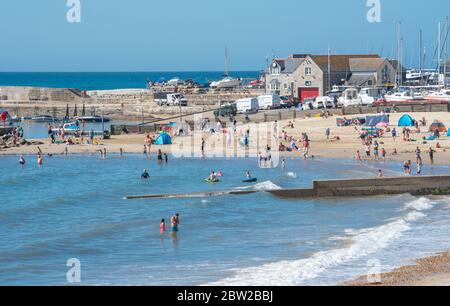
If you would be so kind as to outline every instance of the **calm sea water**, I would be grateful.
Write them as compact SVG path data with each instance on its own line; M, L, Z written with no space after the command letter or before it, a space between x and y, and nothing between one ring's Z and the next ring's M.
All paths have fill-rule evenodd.
M52 72L46 73L22 73L0 72L0 86L28 86L39 87L62 88L77 88L83 90L109 90L113 89L146 88L148 82L151 81L169 80L176 77L183 79L192 79L202 84L208 83L222 78L223 72L120 72L104 73L100 72L90 73L56 73ZM260 72L254 71L240 71L238 72L230 72L230 76L245 78L257 78Z
M154 157L150 160L132 154L121 157L111 154L105 161L94 155L46 158L43 166L37 166L35 157L29 156L25 167L18 166L18 156L0 156L0 285L27 284L66 284L67 260L74 257L80 260L82 284L193 285L213 284L238 285L270 285L333 284L369 270L368 262L376 259L385 270L404 263L406 259L449 248L450 202L448 198L415 198L408 195L368 198L305 200L280 200L263 191L254 195L180 199L127 201L122 198L127 195L173 193L241 188L266 190L271 188L309 186L314 179L374 176L379 166L389 175L397 175L401 165L394 163L374 165L356 164L351 161L325 160L307 161L287 160L287 169L258 169L254 159L227 160L223 159L170 159L168 164L158 165ZM167 221L176 211L181 215L180 233L175 237L159 234L159 221L164 217ZM211 170L222 170L225 176L218 185L205 184L203 180ZM259 183L250 187L240 182L246 169L259 178ZM143 168L149 168L151 179L143 182L139 177ZM426 173L449 173L449 168L426 169Z

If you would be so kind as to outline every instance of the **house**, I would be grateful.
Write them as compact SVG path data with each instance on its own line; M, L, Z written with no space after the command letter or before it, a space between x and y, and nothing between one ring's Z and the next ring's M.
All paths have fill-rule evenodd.
M373 84L372 86L380 86L395 81L395 69L389 61L381 58L377 54L357 55L324 55L294 54L285 59L274 59L266 74L266 92L275 94L292 96L297 97L302 101L308 97L324 96L331 89L333 85L344 85L349 84L349 81L360 86L370 86L369 84ZM353 72L353 67L355 75L352 81Z
M396 70L388 60L383 58L368 58L364 59L358 58L351 58L349 61L351 75L350 79L345 83L350 86L361 87L394 87L396 82Z

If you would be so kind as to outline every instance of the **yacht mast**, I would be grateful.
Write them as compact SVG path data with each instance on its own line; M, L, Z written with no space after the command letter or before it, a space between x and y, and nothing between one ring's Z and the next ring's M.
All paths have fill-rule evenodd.
M443 83L445 89L446 88L447 82L447 63L448 59L447 58L448 46L448 42L449 24L449 18L447 15L446 20L445 32L444 51L444 72L443 70L444 75L444 79Z
M419 68L420 76L422 76L423 71L424 67L423 60L423 33L421 28L420 30L420 53Z
M331 66L330 57L331 55L330 48L328 48L328 91L331 91Z
M437 58L438 66L437 64L438 70L438 75L440 79L441 71L440 72L441 64L441 22L439 22L438 25L438 51Z
M398 89L401 85L402 72L401 69L401 45L400 36L401 26L401 22L398 22L397 31L397 87Z
M228 65L228 52L226 47L225 49L225 67L224 76L227 77L229 76Z

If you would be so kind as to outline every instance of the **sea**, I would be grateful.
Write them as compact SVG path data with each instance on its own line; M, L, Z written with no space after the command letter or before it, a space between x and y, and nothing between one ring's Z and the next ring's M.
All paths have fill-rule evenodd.
M310 187L314 179L375 177L380 167L386 175L402 175L402 165L396 162L360 163L350 160L324 159L309 160L287 159L286 168L258 169L256 159L248 158L229 159L221 158L198 159L169 157L168 163L158 164L154 155L148 158L139 154L109 154L105 159L96 154L45 157L44 165L38 167L35 156L26 156L26 166L19 166L18 156L0 156L0 285L67 285L75 262L83 285L335 285L359 275L392 269L410 263L416 258L449 248L450 226L450 198L445 196L415 197L406 194L392 196L289 200L276 198L266 191L281 188ZM164 194L227 190L242 190L251 189L260 191L256 194L166 199L124 200L129 195ZM180 226L177 236L168 232L161 235L158 228L162 218L168 221L175 212L180 214ZM213 170L222 171L224 175L218 184L206 184L203 179ZM449 174L450 167L424 167L424 174ZM246 171L250 171L259 181L253 184L241 183ZM140 180L142 169L149 169L150 180Z
M0 86L26 86L56 88L74 88L82 90L103 90L126 89L141 89L146 88L149 81L155 82L158 81L167 81L173 78L179 78L185 80L190 79L202 84L206 84L223 78L223 72L205 71L197 72L77 72L39 72L0 72ZM233 77L247 79L254 79L259 77L259 71L233 71L228 74Z

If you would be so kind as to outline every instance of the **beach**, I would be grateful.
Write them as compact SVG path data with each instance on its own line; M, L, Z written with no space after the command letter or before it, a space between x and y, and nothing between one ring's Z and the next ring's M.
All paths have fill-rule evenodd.
M410 260L412 265L406 265L391 272L384 273L380 275L381 282L372 283L367 280L367 277L362 276L352 281L343 283L344 286L450 286L450 251L448 251L431 256L413 260Z
M310 118L278 121L278 133L284 130L291 136L298 140L302 133L306 133L311 140L310 155L315 157L349 159L353 159L358 149L364 159L364 147L361 143L357 129L360 130L363 126L336 127L336 116L332 116L326 119L322 118ZM444 135L437 141L430 141L423 143L422 138L429 134L428 127L435 119L450 124L450 113L439 112L431 113L426 113L412 113L412 116L418 120L425 118L428 123L427 127L420 127L421 133L411 135L412 141L406 142L402 140L402 128L396 127L398 120L404 113L394 113L389 115L393 127L397 128L397 137L394 141L389 132L380 140L380 149L385 148L387 152L386 160L404 161L409 160L415 161L415 151L418 146L422 150L425 164L429 163L426 152L431 147L436 150L435 159L435 165L450 165L450 155L445 154L450 147L450 139ZM159 148L168 153L201 156L200 146L202 137L207 141L207 154L211 155L222 156L224 151L223 145L224 135L220 133L195 132L192 136L175 137L172 145L161 146L152 146L152 152L156 152ZM111 135L111 139L102 141L100 146L81 144L68 146L69 154L95 153L101 148L106 148L108 152L117 153L122 149L128 153L142 153L145 140L145 134ZM270 136L250 134L250 144L248 152L256 157L259 151L263 151ZM65 145L59 145L51 144L49 139L37 139L45 144L39 146L44 153L59 154L63 153ZM0 154L36 154L36 146L24 146L15 148L0 149ZM245 156L245 147L232 143L233 150L226 150L229 158L234 155ZM303 155L301 150L292 152L279 152L280 156L296 158ZM271 134L275 122L260 123L258 128L262 127ZM238 132L244 133L245 130L255 128L250 125L243 124L238 127ZM328 127L332 131L329 141L324 133ZM286 127L290 121L294 124L294 128ZM362 116L345 116L349 119ZM285 146L289 146L289 141L284 141ZM441 148L436 148L437 143L441 144ZM398 155L393 155L394 150L397 150ZM158 134L152 133L153 138ZM275 147L271 151L276 152ZM339 140L334 139L337 135Z
M444 136L439 140L423 144L421 138L428 134L427 127L421 127L422 134L411 134L411 139L418 140L406 142L402 140L400 128L395 125L403 114L390 114L391 127L397 128L399 136L394 140L389 133L379 140L380 148L385 148L387 152L386 160L361 162L353 160L355 154L358 149L363 157L364 148L359 137L359 130L363 126L336 127L337 115L326 118L309 118L262 123L258 126L251 123L237 125L236 134L229 147L224 133L212 133L205 131L194 132L189 136L173 137L173 145L152 145L150 157L142 157L146 134L111 135L111 139L100 140L100 145L78 144L70 145L50 143L49 139L33 139L43 144L1 149L0 154L8 160L14 160L19 155L25 155L29 164L29 155L37 155L38 147L43 151L45 161L43 169L50 167L55 171L60 171L54 163L65 163L73 177L79 176L95 185L95 179L86 176L90 171L84 167L94 167L96 175L94 177L100 179L100 171L105 167L113 167L116 178L121 172L126 171L125 181L129 181L145 167L149 167L151 177L163 175L172 180L176 179L167 167L167 174L159 174L161 170L152 166L151 160L156 160L155 154L159 150L170 155L169 167L175 164L177 168L187 168L190 173L187 179L192 181L208 174L208 168L228 169L230 164L236 164L232 175L237 183L243 169L253 169L257 176L265 179L254 188L288 188L309 187L313 178L339 178L358 177L373 178L377 176L378 169L383 169L385 176L402 176L402 161L409 160L415 161L415 150L418 145L423 152L424 170L426 174L441 174L448 173L447 168L450 164L450 157L445 153L450 144L448 137ZM320 249L314 250L317 254L309 257L308 252L302 253L305 258L299 260L289 252L273 259L267 254L263 259L246 259L257 267L242 266L227 259L228 265L238 270L233 277L224 265L219 276L205 276L210 274L209 270L201 269L202 275L195 275L185 284L254 285L263 284L270 277L275 285L318 284L337 284L362 286L371 285L365 281L365 277L354 278L355 275L364 275L366 257L381 253L381 257L388 257L387 261L392 263L393 271L382 275L382 283L377 285L447 285L450 278L448 273L449 253L418 260L416 265L407 265L415 259L407 257L409 251L402 239L397 241L398 237L408 238L406 234L414 230L426 231L412 223L425 222L419 226L428 227L424 212L435 206L444 209L448 203L446 199L404 197L369 198L366 199L374 204L372 209L381 211L373 215L374 219L363 224L353 224L349 220L333 227L342 228L335 233L331 232L325 235L339 236L338 241L353 241L354 246L347 249L331 249L321 255ZM267 143L274 147L275 142L273 136L275 125L277 133L285 132L297 138L303 133L307 134L310 140L309 161L303 160L303 149L291 152L276 152L276 149L271 149L274 159L286 159L290 171L282 172L280 177L270 172L255 170L258 153L265 152ZM161 188L156 185L141 191L141 182L132 188L117 181L114 202L117 207L124 205L117 198L145 193L160 193ZM206 191L205 190L217 191L216 187L190 184L180 190L181 182L167 185L165 192L169 193ZM435 119L446 123L450 122L450 113L411 113L417 120L425 118L430 125ZM349 260L358 262L357 268L345 269L334 277L332 273L322 276L320 271L324 269L324 265L332 271ZM224 196L223 200L215 197L212 203L207 199L181 202L190 205L210 205L219 201L220 205L228 205L237 201ZM108 222L107 228L135 227L136 222L141 226L149 221L142 219L124 221L116 225L117 220ZM324 199L313 205L325 209L322 213L328 214L336 208L333 200ZM270 264L270 260L287 260L293 260L287 267L293 265L299 271L284 279L287 273L284 262ZM448 244L444 238L436 237L436 241L442 240L429 251L433 253L447 250ZM105 235L101 229L81 230L81 236L95 237ZM281 204L280 200L275 201L267 195L257 195L257 199L271 206ZM250 142L248 150L239 142L239 138L250 128ZM431 146L435 151L435 166L430 167L426 152ZM402 248L400 253L391 254L385 245L399 244L396 248ZM389 210L389 215L383 216L391 223L378 225L378 214L384 215ZM111 158L101 162L99 150L105 149ZM366 218L370 207L365 206L361 208L361 221ZM422 247L419 243L413 252L418 258L422 258ZM205 152L206 158L202 160L201 143L204 138L206 145ZM347 207L339 214L345 221L349 217ZM236 185L230 182L224 183L222 188L235 189ZM143 281L140 277L132 277L122 281L127 282ZM286 200L286 212L293 213L291 202ZM443 212L433 212L426 218L438 218ZM172 205L182 211L186 210L174 199ZM103 277L91 283L96 284L109 280ZM79 188L72 191L84 194L84 189L81 184ZM332 133L328 141L325 132L328 127ZM252 211L239 208L243 216ZM319 223L324 221L320 214L316 216ZM366 244L376 238L377 245ZM358 200L344 200L348 205ZM163 283L171 285L175 284L168 279ZM329 262L323 260L328 257L336 258ZM121 160L119 154L121 149L125 157ZM262 218L269 218L272 213L268 212ZM91 196L84 195L80 198L88 200ZM83 169L75 170L81 162ZM64 157L66 146L68 151L68 157ZM445 231L433 229L437 233L445 233ZM285 146L290 146L289 141L284 141ZM236 214L227 209L226 214ZM436 142L440 143L441 148L436 148ZM333 219L328 222L335 223L339 220ZM391 154L396 148L398 155ZM405 216L400 215L404 211L409 213ZM167 208L161 208L157 210L164 212ZM281 243L283 249L291 250ZM347 119L361 116L346 116ZM131 241L137 237L130 236ZM278 218L286 218L281 214ZM281 242L286 240L280 236ZM302 205L309 202L301 201ZM146 213L154 214L153 210ZM151 137L157 137L152 132ZM252 209L262 209L256 206ZM214 223L209 225L214 229ZM251 162L247 162L246 155ZM82 227L89 228L88 224ZM356 253L353 249L360 250ZM288 127L292 123L294 127Z

